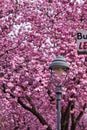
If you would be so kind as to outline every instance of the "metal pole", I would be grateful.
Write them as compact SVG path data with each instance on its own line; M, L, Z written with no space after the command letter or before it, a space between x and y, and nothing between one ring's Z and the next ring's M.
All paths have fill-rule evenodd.
M61 85L57 85L56 88L56 92L57 100L56 98L57 106L57 130L61 130L61 108L60 103L61 99L62 91Z

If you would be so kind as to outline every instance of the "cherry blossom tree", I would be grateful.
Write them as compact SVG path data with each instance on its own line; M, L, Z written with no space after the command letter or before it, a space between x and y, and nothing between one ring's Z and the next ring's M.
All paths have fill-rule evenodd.
M63 89L61 105L62 111L61 109L62 119L61 117L62 130L80 130L83 125L81 120L85 112L87 105L87 61L85 61L85 55L77 55L76 35L79 29L83 29L86 30L87 28L86 19L87 21L87 3L86 1L79 3L77 1L61 0L62 1L54 0L36 0L32 1L28 0L23 1L13 0L1 0L0 3L0 95L1 99L0 103L1 105L0 120L0 124L1 130L7 130L5 129L15 130L56 130L56 104L55 87L51 80L50 76L49 65L52 60L59 54L63 55L70 64L70 68L67 80L62 89ZM83 123L87 122L87 118L83 118L86 120ZM86 130L87 126L83 128Z

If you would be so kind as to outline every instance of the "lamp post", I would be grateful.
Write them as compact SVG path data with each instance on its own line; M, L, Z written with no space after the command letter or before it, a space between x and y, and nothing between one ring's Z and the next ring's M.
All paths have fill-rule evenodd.
M52 62L49 67L49 70L50 68L52 72L52 70L57 71L55 72L59 75L57 76L61 76L63 72L67 72L68 69L69 71L69 65L66 61L64 57L60 55L58 55L58 57L52 61ZM62 88L60 87L63 87L59 84L57 85L56 86L56 95L57 109L57 130L61 130L61 108L60 104L62 92Z

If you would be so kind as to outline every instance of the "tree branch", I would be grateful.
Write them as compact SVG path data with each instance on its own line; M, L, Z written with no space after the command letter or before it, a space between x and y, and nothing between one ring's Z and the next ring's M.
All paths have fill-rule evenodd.
M80 112L76 119L76 122L78 122L81 118L82 117L86 107L86 105L87 107L86 102L83 107L83 111Z
M0 58L4 55L10 51L14 50L14 49L18 48L19 45L20 47L20 44L15 47L13 48L11 48L5 51L1 54L0 53Z
M39 121L40 121L42 125L44 125L48 126L47 129L48 130L52 130L52 128L51 127L41 115L39 112L37 112L35 107L34 106L31 108L25 104L23 102L20 97L19 99L18 97L18 103L25 109L29 111L34 115L36 116Z

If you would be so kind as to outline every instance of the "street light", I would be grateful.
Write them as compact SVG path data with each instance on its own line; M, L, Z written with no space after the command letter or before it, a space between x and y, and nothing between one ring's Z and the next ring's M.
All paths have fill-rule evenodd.
M59 76L60 76L64 73L62 72L67 72L69 69L69 65L66 61L64 57L60 55L58 55L58 57L54 60L52 62L49 67L50 70L51 68L51 73L53 69L58 75ZM57 100L56 98L57 106L57 130L61 130L61 110L60 103L61 99L62 89L60 84L59 84L57 85L56 86L56 92Z

